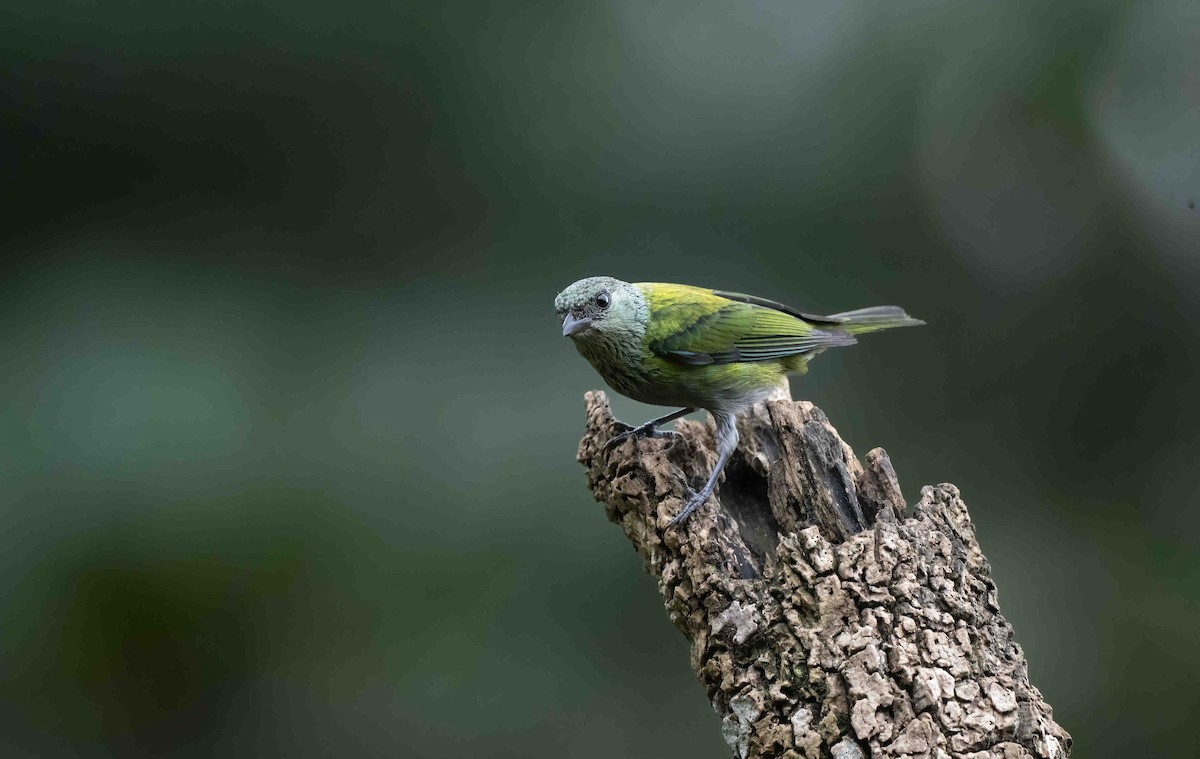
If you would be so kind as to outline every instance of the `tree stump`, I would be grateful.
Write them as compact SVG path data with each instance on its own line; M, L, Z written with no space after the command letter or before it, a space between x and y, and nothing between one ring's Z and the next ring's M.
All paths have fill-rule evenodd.
M715 495L683 525L667 530L667 523L686 501L684 477L696 487L715 464L711 424L680 421L681 438L628 440L606 452L603 445L616 432L606 393L586 393L587 427L577 456L587 469L589 487L611 521L621 526L658 584L669 618L691 643L690 665L722 721L722 734L737 758L863 759L870 757L1068 758L1072 741L1028 677L1026 660L998 606L996 588L958 488L949 484L923 488L915 508L907 509L894 471L883 449L871 450L861 465L818 407L780 397L766 402L739 418L740 444Z

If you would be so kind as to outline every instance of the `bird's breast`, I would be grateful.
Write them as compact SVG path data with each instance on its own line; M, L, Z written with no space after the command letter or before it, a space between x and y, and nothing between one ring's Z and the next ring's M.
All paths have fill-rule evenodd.
M733 411L753 404L778 385L786 370L781 361L772 361L694 366L671 361L642 348L619 341L590 341L577 343L577 348L612 389L635 400L654 405L673 406L686 406Z
M660 403L664 401L651 398L659 394L653 392L656 384L652 367L648 366L640 346L627 340L611 339L594 339L575 343L579 351L597 371L610 387L625 396L647 403Z

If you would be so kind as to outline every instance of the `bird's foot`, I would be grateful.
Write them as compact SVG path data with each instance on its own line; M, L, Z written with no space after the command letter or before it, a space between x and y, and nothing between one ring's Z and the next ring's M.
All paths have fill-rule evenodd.
M632 427L622 422L615 421L613 425L623 430L607 441L604 447L605 451L611 450L621 443L630 438L661 438L678 439L681 434L675 431L659 429L652 421L637 427Z
M701 506L705 503L711 494L703 491L699 492L694 491L689 487L685 486L688 495L688 499L683 509L674 517L668 522L667 529L670 529L679 525L685 521Z

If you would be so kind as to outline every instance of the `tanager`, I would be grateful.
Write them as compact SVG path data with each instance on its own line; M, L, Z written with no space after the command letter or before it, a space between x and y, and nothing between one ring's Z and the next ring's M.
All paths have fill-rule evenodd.
M578 280L556 295L555 307L563 332L615 392L648 404L680 407L675 411L619 433L606 443L609 448L631 438L676 436L676 432L660 430L661 426L698 409L708 410L715 422L718 461L702 489L696 493L688 487L689 499L668 526L681 524L708 499L738 441L736 415L769 395L787 374L806 372L808 361L828 348L853 345L857 335L886 329L924 324L895 306L878 306L825 316L812 315L767 299L733 292L667 283L628 283L605 275Z

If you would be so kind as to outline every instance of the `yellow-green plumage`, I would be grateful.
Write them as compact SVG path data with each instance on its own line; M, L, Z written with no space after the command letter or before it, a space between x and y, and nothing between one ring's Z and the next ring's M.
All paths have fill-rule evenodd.
M651 404L683 407L680 411L652 421L625 435L655 435L657 426L698 407L711 411L717 424L719 463L703 489L692 497L675 521L683 520L712 492L719 474L737 442L736 414L769 394L786 374L805 372L809 360L828 348L854 344L856 334L922 323L893 306L883 306L827 316L810 315L775 302L742 294L667 283L628 283L608 277L593 277L573 283L556 297L556 310L563 321L563 331L611 387L629 397Z
M633 286L645 296L649 309L642 359L651 380L643 392L661 398L651 403L688 405L709 408L713 406L745 406L778 385L785 373L804 371L809 357L824 347L852 343L854 339L818 330L803 320L771 308L731 300L710 290L690 286L656 283L638 283Z

